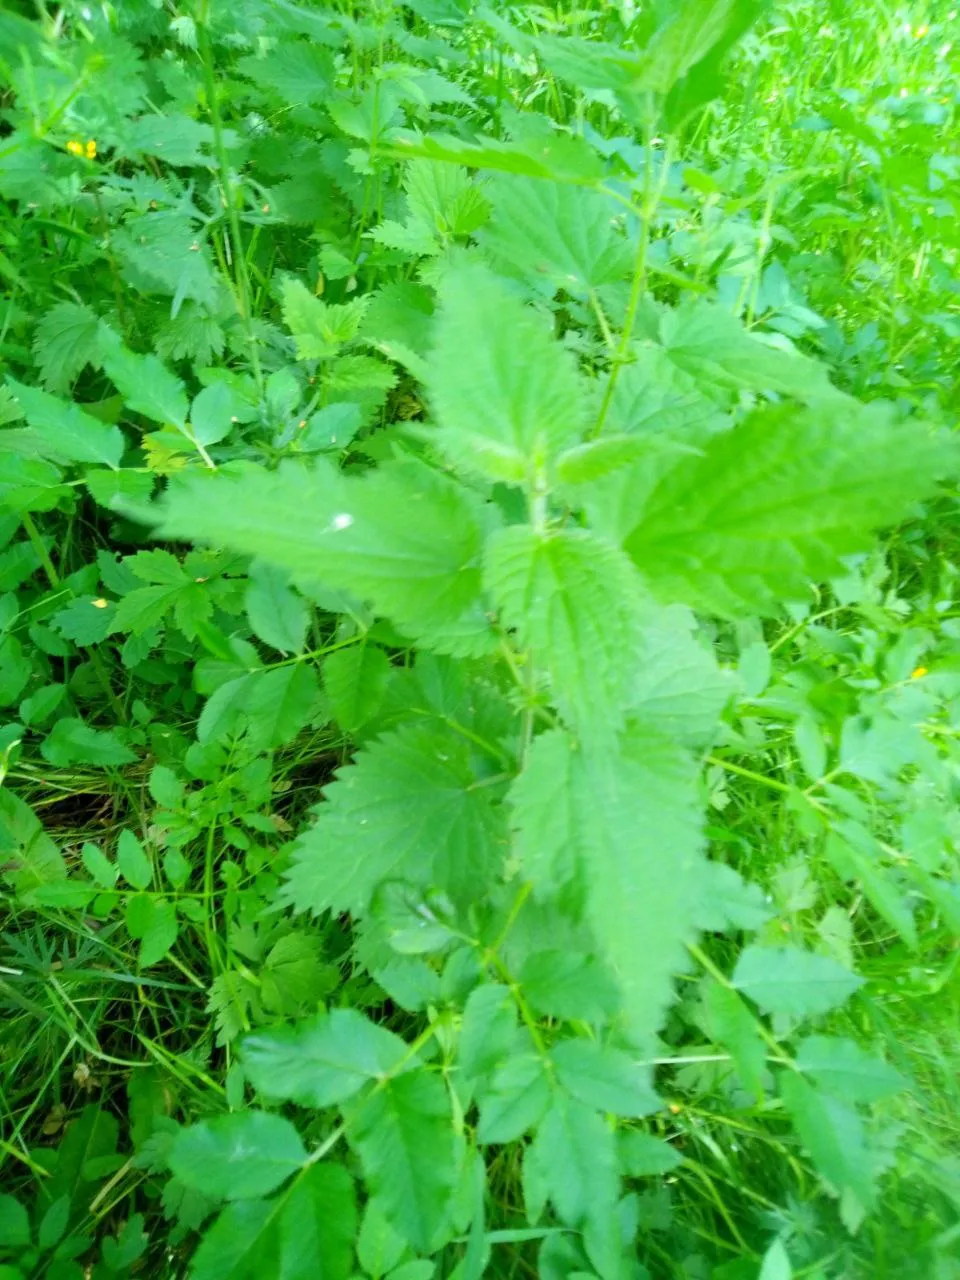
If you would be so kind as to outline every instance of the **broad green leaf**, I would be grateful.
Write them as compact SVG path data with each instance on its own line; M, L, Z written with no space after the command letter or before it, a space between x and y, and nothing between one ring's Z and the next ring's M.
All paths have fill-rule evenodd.
M145 894L138 894L128 901L125 914L125 921L130 936L140 941L138 961L141 968L146 968L158 962L166 956L176 941L178 934L177 914L173 903Z
M247 616L252 629L259 639L284 653L296 653L302 649L309 621L309 611L304 599L288 586L287 575L270 565L256 562L251 567L250 580L245 597Z
M66 301L58 304L45 313L39 322L34 336L33 351L43 383L53 393L65 392L83 368L89 364L98 365L98 317L86 304Z
M628 687L627 706L632 713L668 737L690 747L701 747L708 744L715 735L722 710L733 694L734 683L728 673L720 669L712 651L693 634L696 619L681 605L660 609L648 608L643 619L639 656Z
M86 763L106 767L115 767L134 762L137 756L122 743L114 729L95 729L78 718L69 717L57 721L51 732L40 746L41 754L51 763L58 766L65 766L76 763Z
M379 148L382 152L404 159L417 158L473 168L486 169L525 176L591 186L603 176L604 166L597 152L582 139L559 133L535 141L507 142L486 136L471 143L452 134L430 134L425 136L399 133L389 146Z
M354 1103L346 1116L348 1137L359 1153L369 1193L376 1198L392 1226L420 1253L430 1253L449 1217L451 1194L458 1175L458 1158L449 1099L440 1077L422 1069L392 1078Z
M560 346L541 317L524 305L487 267L474 263L448 271L442 282L433 349L428 361L427 388L438 424L435 441L455 465L510 484L536 484L548 465L564 448L578 441L584 421L582 385L571 355Z
M211 1196L232 1200L250 1199L270 1193L301 1167L308 1156L297 1131L287 1119L260 1111L247 1110L201 1122L181 1131L175 1139L169 1158L170 1169L181 1182Z
M336 355L340 347L356 338L367 304L367 298L361 297L344 304L329 304L310 292L302 282L291 277L285 277L282 284L282 305L284 321L294 338L298 359L328 359Z
M381 704L393 668L385 653L374 644L359 643L330 654L324 659L322 670L323 685L334 719L345 733L355 733L374 716Z
M593 1108L559 1090L554 1095L550 1108L539 1125L534 1140L535 1160L561 1222L578 1227L589 1220L599 1221L613 1212L618 1197L618 1177L613 1133L604 1120Z
M704 988L704 1027L709 1037L725 1048L730 1055L744 1088L758 1098L763 1095L765 1065L767 1061L767 1049L756 1026L756 1019L739 995L710 978Z
M540 1015L594 1023L606 1022L615 1015L618 1007L618 990L608 972L594 957L572 951L551 949L533 952L526 957L517 975L524 997L532 1008Z
M190 425L193 438L205 446L219 442L229 435L236 420L235 412L238 407L237 397L231 388L222 382L215 382L203 388L193 400L190 407Z
M750 946L741 953L732 976L733 985L752 1000L766 1013L778 1013L807 1017L825 1013L843 1004L863 983L863 979L828 957L793 946L768 947Z
M459 1065L467 1079L486 1074L513 1053L519 1052L517 1011L514 998L508 987L485 982L470 993L464 1009L459 1045Z
M284 1280L349 1280L357 1216L353 1181L342 1166L323 1163L312 1166L301 1175L291 1189L272 1201L246 1200L229 1203L206 1232L191 1261L190 1280L261 1280L266 1275L284 1276Z
M878 913L900 936L911 950L916 950L919 943L917 927L898 872L883 862L883 848L868 829L854 822L840 823L830 832L825 849L827 857L839 875L849 881L858 882L865 896Z
M394 878L441 885L460 898L472 899L478 884L486 883L499 865L504 851L502 819L489 787L477 787L469 741L452 733L417 725L384 735L358 754L325 791L325 802L318 807L316 823L298 839L281 897L299 910L364 913L378 884Z
M672 998L672 975L684 965L685 944L695 936L701 854L700 810L695 766L680 745L633 725L609 749L595 755L581 751L556 730L536 738L525 769L511 791L517 855L537 894L547 898L574 880L585 898L585 915L596 941L618 978L627 1030L636 1043L649 1045Z
M744 389L776 391L803 400L838 400L849 413L854 403L834 389L829 381L826 366L800 353L773 346L751 335L734 315L717 305L697 299L688 302L676 309L665 311L660 322L660 339L671 361L694 379L697 386L707 391Z
M868 1053L852 1040L838 1037L812 1036L803 1040L798 1048L795 1059L798 1070L826 1091L848 1101L870 1103L906 1088L907 1082L901 1074L883 1060Z
M641 587L635 571L619 550L584 529L566 529L541 535L528 525L513 525L493 536L486 547L485 584L506 625L517 631L521 643L532 651L532 661L549 671L556 703L573 726L594 738L608 736L622 725L629 682L636 669L640 649Z
M840 573L842 556L870 548L870 530L901 520L953 465L954 445L916 422L895 422L883 407L832 409L822 406L813 412L774 407L754 412L736 428L712 437L702 445L702 457L681 459L656 483L624 545L656 593L728 617L747 612L771 613L783 599L804 598L812 581Z
M31 1238L30 1220L27 1211L12 1195L2 1194L0 1198L0 1249L14 1251L29 1245Z
M700 871L700 904L698 912L698 925L702 930L719 932L730 929L757 930L774 914L766 896L759 886L745 881L733 867L717 861L708 861Z
M476 1139L482 1144L503 1144L515 1141L539 1122L550 1102L550 1089L543 1059L536 1053L514 1054L496 1070L490 1080L478 1093L479 1119Z
M621 279L629 272L633 255L629 245L615 227L618 208L606 194L578 190L568 185L524 177L504 177L495 180L485 188L494 210L488 223L478 237L485 250L515 272L534 281L545 280L556 290L582 295L602 284Z
M78 406L36 388L26 386L8 378L7 384L17 397L26 418L36 454L63 462L101 464L117 469L126 446L123 435L118 427L107 425Z
M664 23L657 30L640 58L639 86L665 95L721 42L738 36L749 27L763 6L763 0L680 0Z
M129 408L155 422L180 428L184 427L188 413L188 402L183 382L165 366L154 354L140 355L123 346L116 334L101 326L100 337L102 366Z
M867 1145L861 1120L853 1108L820 1092L795 1073L785 1072L780 1075L779 1086L782 1099L804 1146L809 1153L818 1172L837 1192L850 1191L865 1210L872 1206L875 1196L874 1176L875 1160Z
M256 750L270 750L291 741L305 727L317 710L318 687L316 675L310 663L302 662L296 664L253 674L245 688L241 711L247 720L247 739Z
M362 477L345 477L320 460L312 471L288 463L275 472L250 469L239 477L186 475L172 490L160 513L162 537L200 539L260 557L304 583L316 581L367 599L408 636L442 652L479 653L490 647L490 630L480 602L481 507L466 489L411 458L386 464Z
M118 867L108 859L96 845L86 841L81 848L81 857L85 869L100 888L111 889L115 887L118 877Z
M550 1054L560 1084L574 1097L590 1106L622 1116L639 1117L659 1110L662 1104L652 1087L650 1069L641 1067L625 1052L584 1039L568 1039L556 1044Z
M119 835L117 847L116 861L119 872L130 885L139 890L148 889L152 879L152 865L140 841L130 830L124 829Z
M793 1280L794 1273L785 1247L781 1239L777 1238L771 1245L764 1256L758 1280Z
M366 1082L397 1070L408 1053L408 1045L390 1031L372 1022L356 1009L336 1009L294 1026L260 1032L245 1039L241 1047L241 1058L247 1078L264 1097L293 1100L304 1106L319 1108L341 1102L357 1093Z
M620 1131L618 1145L619 1163L624 1173L632 1177L655 1177L668 1173L683 1163L683 1155L668 1143L649 1134L635 1130Z

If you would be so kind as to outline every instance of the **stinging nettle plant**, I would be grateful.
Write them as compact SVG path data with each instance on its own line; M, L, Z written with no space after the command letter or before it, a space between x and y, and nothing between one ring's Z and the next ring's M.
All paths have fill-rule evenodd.
M659 1033L692 954L713 973L705 997L717 1039L728 1046L748 1091L778 1090L799 1134L856 1219L874 1200L856 1113L772 1039L760 1014L796 1020L837 1009L861 983L837 961L798 947L746 947L728 978L696 946L700 930L755 928L767 917L762 895L706 853L701 769L732 687L697 622L697 613L728 619L773 612L871 546L871 530L906 516L956 462L953 443L924 425L837 392L814 361L751 336L733 317L704 302L647 306L647 338L625 336L611 368L584 371L518 282L544 275L592 290L634 250L633 296L644 286L643 254L617 230L616 207L569 188L551 187L559 238L519 254L527 200L543 198L534 179L502 178L485 191L493 207L483 250L455 251L433 271L438 299L422 376L428 419L397 436L376 467L285 461L275 470L246 464L176 477L160 510L157 532L260 557L314 600L341 592L349 613L380 619L371 630L350 624L327 683L350 712L358 749L325 789L311 825L294 840L278 903L295 911L351 918L358 960L400 1007L426 1013L423 1033L410 1043L348 1008L241 1042L240 1070L263 1100L340 1113L310 1155L288 1120L259 1111L201 1124L175 1141L170 1168L184 1182L207 1186L212 1158L226 1162L222 1193L233 1200L201 1245L194 1273L209 1276L228 1241L257 1238L273 1201L256 1200L293 1176L284 1215L310 1195L352 1203L347 1175L329 1160L341 1136L356 1154L374 1214L419 1255L464 1240L459 1274L478 1274L489 1245L483 1235L483 1152L504 1144L522 1144L524 1201L531 1226L549 1212L581 1236L588 1264L603 1277L629 1274L632 1230L619 1175L675 1154L628 1123L664 1106L653 1085ZM841 1073L846 1054L884 1093L898 1077L848 1041L812 1037L801 1048ZM395 658L382 701L367 690L385 660L384 641ZM840 1125L851 1129L850 1151L821 1150ZM327 318L299 312L299 347Z
M45 684L19 708L30 729L58 715L40 749L49 765L126 769L182 719L197 719L183 769L171 748L148 777L154 828L120 833L113 860L87 841L73 877L27 805L5 809L34 855L14 886L26 906L122 915L141 971L162 963L194 928L212 968L209 1005L226 1069L223 1113L180 1127L161 1101L135 1135L137 1169L159 1177L174 1249L197 1228L191 1280L304 1275L474 1278L489 1272L497 1249L536 1245L540 1275L644 1278L636 1244L654 1212L633 1187L685 1164L684 1144L667 1141L679 1026L702 1031L732 1074L728 1092L807 1154L852 1232L875 1206L892 1145L867 1125L868 1107L904 1088L904 1076L828 1022L865 983L851 964L789 938L766 896L711 845L710 769L746 677L729 663L732 644L848 572L881 530L911 517L957 469L956 441L896 403L865 403L833 385L827 366L722 304L662 249L681 199L697 203L697 171L681 171L685 126L717 89L723 59L764 6L757 0L643 6L630 50L616 43L523 31L492 10L479 15L505 60L540 69L605 111L624 137L557 126L497 102L496 137L450 113L447 132L402 130L405 102L476 111L471 95L434 69L379 59L367 85L356 72L375 48L362 23L300 5L251 5L236 77L309 134L325 102L334 127L325 150L303 135L278 156L276 192L247 209L231 156L238 134L178 113L125 120L115 143L129 155L214 174L211 227L222 217L223 278L215 274L203 210L183 191L153 218L133 200L109 247L130 279L174 302L148 343L110 305L58 302L36 335L40 388L8 377L4 493L58 602L51 653L86 650L118 725L96 729L72 708L67 682ZM812 708L791 703L807 790L769 779L777 801L908 949L918 929L861 804L833 782L856 755L851 729L833 769ZM238 212L269 236L272 203L310 206L332 173L351 220L320 258L333 302L290 261L270 282L271 323L254 317ZM81 482L95 503L166 543L60 578L33 516L69 503ZM253 833L276 839L271 758L310 725L346 746L278 855L255 849ZM93 647L118 636L125 669L148 667L168 627L167 666L193 667L194 687L176 684L158 722L119 701ZM935 850L911 873L910 892L955 925L960 911L941 864L945 835L918 822L917 845ZM207 5L170 27L182 47L205 59L207 108L217 103ZM63 395L83 370L95 370L119 408L92 413ZM60 1240L22 1213L14 1221L17 1247L54 1250ZM135 1262L147 1245L135 1215L111 1248ZM193 396L170 364L187 358L203 388ZM369 242L376 290L353 290ZM863 774L879 787L917 752ZM445 36L473 39L462 5ZM133 467L129 417L147 422ZM775 1242L769 1274L789 1275L790 1263ZM88 1110L74 1145L107 1115ZM112 1121L100 1158L117 1157Z

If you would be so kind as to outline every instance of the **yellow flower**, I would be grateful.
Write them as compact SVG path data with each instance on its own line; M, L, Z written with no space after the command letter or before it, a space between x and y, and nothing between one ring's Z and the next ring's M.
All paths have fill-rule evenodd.
M97 598L92 601L93 606L99 609L107 608L109 601L104 598Z
M86 158L92 160L96 158L97 154L97 146L95 140L91 139L87 141L85 150Z
M913 671L911 675L911 679L918 679L928 674L928 668L924 666L918 666Z
M73 139L66 144L66 149L70 154L78 157L83 155L83 146L79 140Z
M923 24L916 29L914 33L915 39L921 39L929 33L929 27L927 24Z

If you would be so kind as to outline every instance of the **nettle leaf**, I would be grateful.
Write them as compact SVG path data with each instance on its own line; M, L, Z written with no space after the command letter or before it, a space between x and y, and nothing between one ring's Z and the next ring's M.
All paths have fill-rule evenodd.
M802 1041L798 1048L795 1059L797 1067L802 1073L829 1093L852 1102L872 1103L907 1088L907 1080L889 1064L867 1052L853 1041L845 1038L822 1036L811 1036Z
M361 477L344 476L320 460L312 471L290 463L273 472L250 469L237 477L191 475L177 482L160 512L160 534L170 538L192 537L260 557L305 582L316 581L367 599L405 634L431 648L464 656L488 651L494 641L480 599L481 506L478 500L460 485L410 458L391 462Z
M299 910L365 913L377 885L390 878L402 878L418 883L437 883L455 896L469 900L496 872L504 853L504 824L491 787L478 788L468 740L439 728L412 725L381 737L357 755L354 762L338 772L337 780L325 790L325 803L318 807L316 822L298 839L281 897Z
M585 915L600 948L618 976L627 1028L634 1042L649 1045L672 998L672 975L684 965L685 944L695 936L699 894L697 873L702 865L701 821L695 764L682 747L633 724L610 749L596 755L577 750L571 741L555 730L536 738L526 767L510 792L517 853L536 893L548 898L576 875L585 899Z
M101 325L99 340L103 368L131 410L161 424L184 428L188 414L188 400L183 382L153 354L141 355L128 350L115 334L105 326Z
M64 401L44 391L23 385L8 377L7 384L18 400L29 425L29 433L35 442L35 453L62 462L103 464L114 469L118 468L125 448L124 436L118 427L107 425L75 404Z
M733 985L757 1004L764 1012L803 1016L822 1014L842 1005L863 983L863 979L845 968L832 958L792 946L771 947L749 946L741 953L732 976Z
M78 718L68 717L57 721L50 733L41 745L41 754L51 763L58 766L65 766L76 763L86 763L108 767L132 763L136 758L135 754L124 745L116 731L112 729L96 729Z
M374 1024L357 1010L347 1008L333 1010L292 1027L284 1027L247 1037L241 1045L241 1059L247 1079L264 1097L291 1100L305 1106L320 1108L344 1101L358 1092L368 1081L396 1071L409 1053L406 1043L387 1029Z
M57 393L67 390L77 376L88 364L99 367L98 348L98 316L87 304L65 301L51 308L38 323L33 342L33 350L42 382L51 391Z
M439 427L435 439L453 463L493 480L516 484L533 483L557 454L578 441L584 421L583 390L572 356L557 343L546 322L482 265L472 264L448 272L441 285L433 351L428 359L427 388Z
M692 376L699 387L711 389L744 389L776 391L806 401L821 399L841 401L848 413L855 403L835 389L829 381L826 366L800 353L773 346L750 334L738 319L720 306L697 299L664 313L660 322L660 339L669 357L682 371Z
M884 408L796 410L781 406L756 411L737 427L703 442L701 456L679 460L655 485L624 545L656 593L728 617L748 612L771 613L783 599L804 598L811 582L842 572L841 557L871 547L870 531L906 517L915 501L931 493L938 478L952 469L957 454L952 442L915 422L896 423Z
M644 614L639 657L630 679L627 706L631 712L666 736L691 747L702 747L714 737L721 712L733 694L735 685L729 673L721 670L711 650L694 636L695 620L692 614L680 605L660 609L650 608Z
M631 269L632 249L615 227L618 208L609 196L599 192L582 191L565 184L521 177L501 177L488 184L485 191L493 206L492 218L478 237L483 248L497 260L524 277L548 282L555 293L559 288L570 294L584 294L598 286L621 279Z
M533 659L550 673L555 700L572 725L595 736L615 732L622 723L630 679L636 668L640 646L641 586L634 569L618 549L585 530L568 529L540 534L528 525L514 525L494 535L487 544L484 582L506 625L517 631L522 644L532 649Z
M231 1200L248 1199L269 1194L301 1167L308 1156L291 1121L260 1111L244 1111L201 1122L181 1131L174 1141L169 1158L170 1171L185 1185L213 1196Z
M336 355L342 346L350 342L356 337L367 306L367 299L362 297L343 304L329 304L310 292L302 282L287 276L282 282L282 306L284 321L294 338L298 359L329 359Z
M388 1080L354 1104L346 1116L348 1137L358 1151L369 1191L390 1223L419 1253L430 1253L449 1219L451 1194L457 1178L459 1161L448 1094L440 1077L419 1069Z

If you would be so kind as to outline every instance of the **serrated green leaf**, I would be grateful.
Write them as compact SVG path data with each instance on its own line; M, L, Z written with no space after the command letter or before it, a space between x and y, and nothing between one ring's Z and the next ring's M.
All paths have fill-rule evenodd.
M550 1108L538 1127L533 1143L536 1162L544 1179L549 1197L562 1221L572 1226L579 1226L589 1220L599 1221L612 1213L618 1197L618 1179L613 1133L602 1118L594 1109L558 1090L554 1095Z
M41 753L50 763L61 766L77 763L87 763L106 767L119 766L134 762L136 755L122 743L116 731L111 729L97 730L78 718L68 717L57 721L51 732L41 745Z
M285 276L282 285L282 305L284 321L294 338L298 359L328 359L336 355L341 347L356 338L367 304L367 298L361 297L344 304L329 304L312 294L301 281Z
M299 910L364 913L378 884L392 877L441 885L454 895L472 897L478 883L485 883L503 858L503 822L491 796L491 787L477 788L468 743L460 736L414 725L383 736L362 751L325 791L326 802L318 808L316 824L298 839L281 897Z
M116 861L120 873L129 884L137 889L144 890L150 885L152 878L152 868L151 863L139 839L130 830L122 830L118 839Z
M666 608L645 610L638 659L628 687L627 708L646 724L661 731L664 735L689 747L703 747L714 737L722 710L733 694L734 684L728 673L720 669L712 651L692 634L696 624L691 613L680 605Z
M825 1036L812 1036L802 1040L795 1057L796 1065L801 1072L826 1091L850 1102L870 1103L905 1089L908 1083L901 1074L883 1060L868 1053L853 1041L845 1038Z
M300 1176L291 1191L272 1201L250 1200L229 1203L205 1234L191 1261L190 1280L259 1280L265 1275L277 1273L287 1280L347 1280L351 1273L352 1245L356 1230L356 1202L352 1178L342 1166L324 1163L312 1166Z
M883 408L832 410L823 405L815 411L795 411L782 406L755 412L736 428L706 440L700 458L684 458L661 477L643 507L639 521L625 540L625 548L657 593L727 617L747 612L770 613L782 599L803 598L812 582L841 572L841 557L871 546L870 530L900 520L953 464L954 446L914 421L896 423Z
M33 349L42 381L49 390L56 393L65 391L87 364L99 365L97 337L99 321L97 316L86 304L64 301L51 308L38 323L33 342Z
M719 932L729 929L757 930L774 914L766 896L759 886L746 882L732 866L715 861L709 861L702 867L700 875L700 903L698 913L698 925L702 930Z
M658 1110L663 1104L652 1088L650 1069L641 1067L626 1052L585 1039L568 1039L554 1046L551 1057L560 1084L574 1097L590 1106L622 1116L640 1117Z
M812 1016L825 1013L843 1004L863 983L863 979L846 969L831 958L793 946L768 947L750 946L741 953L732 976L733 985L752 1000L766 1013L779 1013L797 1016Z
M683 964L686 944L695 935L698 898L697 879L701 861L700 813L695 766L680 746L634 725L608 750L596 755L578 750L557 731L536 738L526 767L511 791L517 854L537 893L547 897L574 879L585 899L585 916L620 985L624 1015L631 1038L641 1044L649 1044L672 997L671 977Z
M2 1194L0 1198L0 1248L13 1251L28 1246L31 1239L30 1221L27 1211L12 1195Z
M763 1094L766 1047L759 1033L755 1018L737 992L711 979L706 984L703 995L705 1029L710 1037L728 1050L744 1087L758 1098Z
M358 1092L367 1082L397 1070L408 1053L408 1047L402 1039L367 1019L357 1009L334 1009L296 1026L261 1032L246 1038L241 1045L241 1058L247 1078L265 1098L293 1100L304 1106L320 1108L344 1101Z
M158 962L166 956L176 941L178 934L177 914L174 903L145 894L138 894L128 900L125 915L125 921L129 934L140 942L138 961L141 968L146 968Z
M515 484L534 483L554 457L579 438L584 418L582 385L571 357L557 342L541 318L505 287L486 267L474 264L447 273L442 283L433 350L429 358L426 384L439 426L434 438L452 462L494 480Z
M319 460L313 472L290 464L273 473L250 470L241 477L189 476L172 490L161 515L163 536L201 539L261 557L304 582L316 581L367 599L405 634L438 651L463 655L488 651L493 640L480 600L481 511L479 502L466 489L411 458L387 464L362 477L346 477Z
M450 1198L457 1176L458 1164L449 1099L440 1077L419 1069L386 1081L379 1089L357 1100L346 1116L348 1136L358 1151L369 1191L376 1198L392 1226L420 1253L432 1251L450 1213Z
M107 425L82 409L79 405L62 400L46 392L25 385L8 378L7 383L23 409L37 454L59 462L102 464L114 469L118 468L125 448L125 440L119 427Z
M540 1015L596 1023L606 1022L617 1013L618 991L615 982L594 957L575 952L549 949L533 952L525 958L517 977L525 998L531 1007Z
M305 601L289 586L286 574L272 566L255 561L251 567L250 580L245 597L245 605L250 626L259 639L284 653L296 653L302 649L309 621L309 611Z
M479 1092L479 1120L476 1139L482 1144L496 1143L503 1144L516 1140L536 1125L548 1107L550 1100L550 1087L543 1060L537 1053L515 1054L496 1069L490 1080Z
M802 1142L809 1153L818 1172L839 1193L847 1190L853 1194L864 1209L870 1209L875 1199L874 1162L866 1143L862 1122L853 1108L820 1092L795 1073L785 1072L780 1075L779 1085L781 1096Z
M323 686L335 721L348 734L355 733L374 716L382 702L392 670L389 660L382 650L372 644L359 644L331 653L324 659L322 671Z
M111 863L103 853L96 845L86 841L81 848L81 856L85 869L91 877L101 888L110 889L114 888L117 882L118 874L118 867Z
M495 534L487 543L484 582L506 625L518 632L520 643L531 648L534 661L549 671L557 704L573 726L594 738L608 736L622 725L628 685L639 657L642 596L639 580L631 565L617 549L585 530L567 529L541 535L527 525L514 525Z
M620 1132L618 1141L619 1163L624 1173L632 1177L646 1177L661 1176L672 1171L684 1162L682 1154L668 1143L649 1134L633 1130Z
M289 1120L260 1111L249 1110L204 1121L183 1130L175 1138L169 1157L169 1168L181 1182L211 1196L232 1200L243 1200L269 1194L301 1167L308 1156L297 1132Z
M101 325L100 336L101 357L103 368L130 409L153 421L183 429L188 413L188 402L183 382L154 355L140 355L127 349L115 334Z
M488 1073L518 1048L517 1039L518 1025L515 1001L508 988L498 984L484 983L471 991L464 1008L459 1045L459 1065L467 1079Z
M623 278L629 271L634 253L624 237L616 230L617 206L604 193L583 191L555 182L516 176L497 178L485 187L492 206L492 216L478 237L483 248L498 262L534 282L543 280L568 293L582 295L597 287Z
M273 670L253 673L245 684L241 708L247 723L247 739L256 750L270 750L289 742L305 727L317 710L318 685L315 672L308 663L303 662Z

